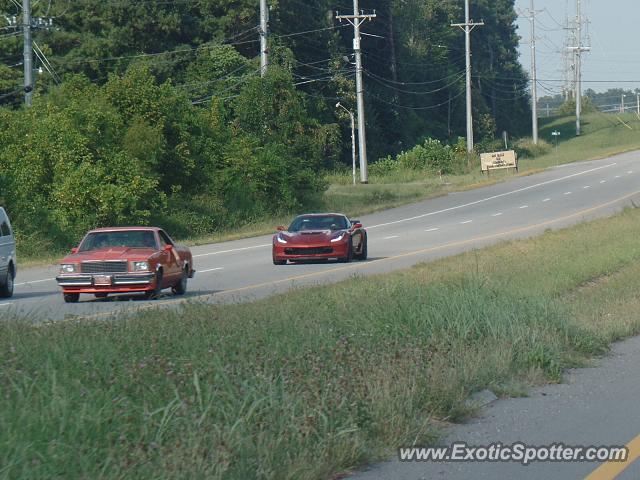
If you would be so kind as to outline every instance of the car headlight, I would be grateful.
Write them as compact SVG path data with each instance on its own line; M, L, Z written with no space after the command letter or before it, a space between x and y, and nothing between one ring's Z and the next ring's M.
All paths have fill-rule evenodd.
M338 236L332 239L331 240L332 243L338 242L344 239L345 235L344 233L343 233Z
M276 237L278 242L284 244L289 243L280 235L279 235Z
M133 271L137 272L138 271L149 271L149 263L146 261L141 261L137 262L133 262Z
M72 273L76 272L76 265L74 264L62 264L60 267L60 273Z

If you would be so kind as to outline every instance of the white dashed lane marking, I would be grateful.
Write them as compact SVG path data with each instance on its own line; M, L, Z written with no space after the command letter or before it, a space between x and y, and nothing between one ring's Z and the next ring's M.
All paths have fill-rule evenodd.
M564 195L568 195L572 194L572 192L565 192Z
M395 235L393 236L385 237L384 240L388 240L392 239L399 238L399 235Z
M585 186L584 185L583 189L588 189L592 187L589 185Z
M219 268L214 268L210 269L197 271L197 273L207 273L215 271L223 270L225 268L221 267L217 267Z
M503 213L501 212L497 213L496 213L491 216L493 217L497 217L503 215Z
M263 245L259 245L241 248L226 250L207 253L201 254L193 255L193 258L203 257L210 256L227 253L243 251L254 249L263 248L273 246L270 244L261 244Z
M425 232L434 232L439 230L439 228L433 228L425 230Z
M547 198L543 200L543 203L549 202L551 199L549 198Z
M472 220L468 220L466 221L460 222L460 224L466 224L471 223L474 221Z
M524 209L528 208L528 205L522 205L524 206L520 206L519 209Z
M16 286L31 285L29 284L41 283L51 281L55 281L55 278L49 278L47 279L37 280L19 283L15 283L14 285Z
M602 180L601 182L600 180L600 184L602 184L606 183L606 180Z

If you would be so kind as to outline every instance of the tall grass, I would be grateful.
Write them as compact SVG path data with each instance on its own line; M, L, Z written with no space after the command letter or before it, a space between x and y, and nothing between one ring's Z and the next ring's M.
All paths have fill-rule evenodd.
M250 304L221 306L189 305L180 311L160 310L107 321L72 321L38 326L5 317L0 324L0 479L66 478L121 478L322 479L386 454L396 446L434 441L433 419L456 421L471 413L465 401L471 392L488 387L502 393L523 382L560 380L562 369L577 364L587 355L605 351L607 342L616 336L638 332L639 320L609 318L606 329L596 312L615 312L638 287L637 269L640 264L640 211L629 211L614 218L492 247L479 255L473 252L393 274L367 278L357 277L336 285L305 289ZM600 280L635 267L618 281L630 283L620 298Z

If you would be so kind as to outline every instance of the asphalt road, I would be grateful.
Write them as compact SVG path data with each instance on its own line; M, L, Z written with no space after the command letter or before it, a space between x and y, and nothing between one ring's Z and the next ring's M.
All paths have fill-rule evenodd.
M189 284L189 293L181 298L168 293L158 300L145 301L138 296L117 297L99 300L84 294L79 304L65 304L54 278L58 267L19 269L14 297L0 303L0 316L5 313L28 315L35 321L56 320L72 316L106 316L189 301L224 302L248 301L298 286L338 281L354 274L374 274L407 267L417 263L492 244L506 239L529 237L550 228L558 228L618 211L633 201L640 202L640 152L633 152L601 160L571 164L526 177L520 177L488 187L457 193L362 217L369 236L369 261L346 264L327 263L274 266L271 260L271 235L192 248L197 275Z

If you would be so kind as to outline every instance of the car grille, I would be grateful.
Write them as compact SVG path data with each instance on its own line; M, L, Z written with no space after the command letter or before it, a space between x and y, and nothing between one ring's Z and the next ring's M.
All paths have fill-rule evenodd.
M325 254L329 254L333 253L333 247L311 247L309 248L285 248L285 254L292 255L306 255Z
M128 272L128 265L126 261L116 261L112 262L83 262L81 266L82 273L124 273Z

